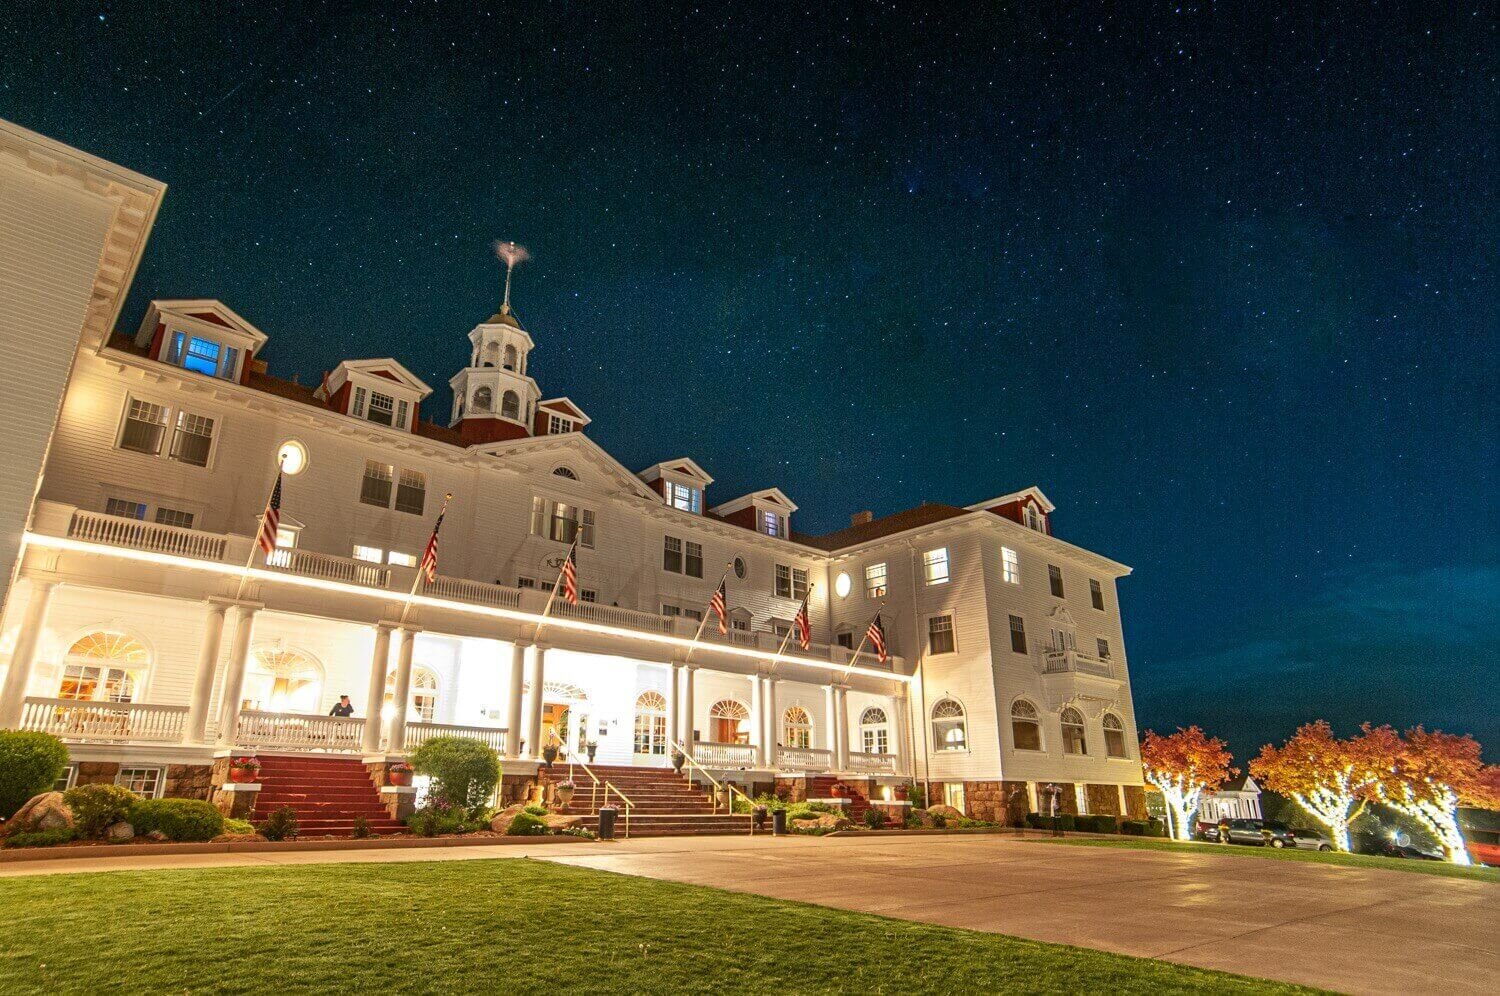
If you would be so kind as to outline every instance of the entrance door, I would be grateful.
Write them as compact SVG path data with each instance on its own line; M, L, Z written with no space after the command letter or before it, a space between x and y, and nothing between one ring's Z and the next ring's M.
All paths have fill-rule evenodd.
M557 740L564 744L568 744L568 736L569 706L555 703L544 703L542 715L541 747L553 741L551 736L555 733Z

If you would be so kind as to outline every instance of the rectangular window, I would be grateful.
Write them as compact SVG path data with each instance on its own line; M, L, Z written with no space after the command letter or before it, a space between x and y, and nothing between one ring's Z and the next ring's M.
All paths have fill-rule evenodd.
M703 614L701 610L688 608L682 610L682 615L687 618L695 622L701 622L703 618Z
M953 616L945 614L928 618L928 654L933 655L955 653L956 647Z
M418 562L416 556L412 554L393 550L388 552L387 561L389 564L406 567L416 567Z
M64 792L74 787L77 771L77 764L69 764L53 786L53 791Z
M786 521L784 517L773 511L762 511L760 515L761 531L767 535L780 538L786 534Z
M238 367L238 350L232 347L225 347L219 372L219 376L224 379L231 380L237 379Z
M157 799L164 784L163 769L159 767L121 767L116 777L115 784L125 788L145 798Z
M874 598L884 598L887 593L887 564L882 562L876 564L868 565L865 570L865 578L867 597Z
M923 556L924 568L924 578L926 585L931 586L946 584L950 579L949 554L946 547L926 551Z
M674 573L682 573L683 566L682 541L678 538L665 535L663 553L663 570Z
M211 376L218 376L221 353L220 343L194 336L188 340L186 352L182 362L183 368Z
M854 645L853 640L853 634L850 632L840 632L835 635L835 641L836 645L843 648L852 650Z
M944 783L944 804L966 814L965 785L961 782Z
M680 607L674 604L663 603L661 612L663 616L674 617L679 616L683 613Z
M368 393L367 388L356 386L353 392L353 397L350 409L350 414L356 417L364 418Z
M131 398L128 404L126 418L118 448L155 456L160 454L167 422L167 411L166 407Z
M1107 660L1110 658L1110 647L1107 639L1101 638L1096 638L1097 654L1100 659Z
M399 400L397 406L395 427L403 429L408 427L408 422L409 402L405 400Z
M423 514L425 503L425 474L412 470L402 470L397 488L395 504L396 510L418 515Z
M164 507L158 507L155 514L155 522L159 524L188 529L192 528L194 517L193 513Z
M207 466L212 446L214 429L214 419L185 412L178 412L170 455L170 459L197 466Z
M549 417L549 434L562 434L572 432L574 425L573 421L564 417L552 413Z
M689 577L703 578L703 554L701 544L689 540L686 544L685 573Z
M367 417L369 421L392 427L395 423L395 399L388 395L372 392L370 396Z
M1020 584L1019 560L1016 551L1007 547L1002 547L1003 580L1010 584Z
M361 502L385 508L389 507L390 503L394 467L390 465L367 459L360 497Z
M1064 597L1064 589L1062 576L1060 568L1055 565L1048 564L1048 568L1050 589L1053 596L1060 598Z
M517 587L521 589L535 589L537 585L536 579L528 576L518 576L517 583Z
M1017 653L1023 654L1027 653L1027 644L1023 618L1016 615L1009 615L1009 622L1012 650Z
M808 590L808 573L806 569L777 564L775 568L775 594L779 597L801 600L807 596Z
M1093 608L1099 610L1104 610L1104 604L1101 584L1098 580L1090 579L1090 588L1091 600Z
M116 498L108 498L106 504L106 513L110 515L139 520L144 520L146 516L147 504Z
M353 548L353 558L355 559L378 564L382 562L384 558L384 549L355 544Z
M595 542L595 520L593 511L566 503L535 496L533 502L531 525L531 533L570 545L576 537L581 547L593 549Z
M580 589L579 595L581 602L592 603L597 603L597 592L592 589Z
M594 511L583 508L580 512L580 537L579 542L581 547L591 549L595 547L595 526Z
M668 503L673 507L691 512L695 514L701 514L702 508L702 491L683 484L671 482L666 482Z

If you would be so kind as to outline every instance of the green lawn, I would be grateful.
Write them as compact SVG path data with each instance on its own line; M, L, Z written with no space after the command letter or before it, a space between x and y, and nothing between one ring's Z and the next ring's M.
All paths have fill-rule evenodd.
M1081 992L1296 991L1292 987L1143 959L915 923L523 859L106 873L0 879L0 992L282 992L291 990L462 992L513 991L534 986L549 992Z
M1074 846L1141 849L1259 858L1361 868L1374 868L1438 876L1500 882L1500 869L1481 866L1458 866L1445 862L1387 858L1378 856L1231 845L1221 845L1128 837L1114 840L1093 838L1063 838L1028 836L1029 840Z

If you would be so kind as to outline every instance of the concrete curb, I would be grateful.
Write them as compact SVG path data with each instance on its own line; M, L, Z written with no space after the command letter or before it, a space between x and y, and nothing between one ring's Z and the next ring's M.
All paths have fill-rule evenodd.
M358 840L254 841L229 842L136 844L81 846L56 845L52 847L0 849L0 863L120 857L124 856L183 855L201 854L416 849L441 847L490 846L578 843L590 843L582 838L566 835L529 836L373 839Z

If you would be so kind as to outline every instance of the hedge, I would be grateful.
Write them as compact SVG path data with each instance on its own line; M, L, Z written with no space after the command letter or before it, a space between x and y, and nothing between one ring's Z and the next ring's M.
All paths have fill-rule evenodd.
M130 810L129 821L139 836L158 831L173 842L198 842L209 841L223 832L224 822L222 814L208 801L170 798L140 801Z
M137 794L121 786L110 784L90 784L69 789L64 795L64 799L72 812L75 826L80 836L87 838L100 838L111 825L127 820L131 810L141 799Z
M51 790L66 769L69 758L67 749L60 739L49 734L29 731L0 731L0 819L9 819L32 797Z

